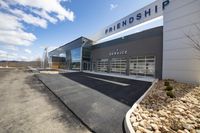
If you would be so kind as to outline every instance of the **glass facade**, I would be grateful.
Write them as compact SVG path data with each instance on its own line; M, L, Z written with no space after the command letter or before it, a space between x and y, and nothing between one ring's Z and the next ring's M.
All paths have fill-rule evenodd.
M55 50L49 52L49 58L50 64L51 64L56 61L52 61L53 56L54 57L65 58L64 64L65 62L65 68L63 69L71 70L75 70L79 71L84 70L91 70L91 56L92 42L91 40L84 37L80 37L60 47L55 49ZM58 67L58 65L56 66L55 64L55 67ZM60 61L58 62L62 62L64 61Z
M80 62L81 56L81 48L79 47L80 48L76 48L71 50L71 54L72 62Z
M97 62L97 71L100 72L108 72L108 59L99 59Z
M91 47L83 47L82 50L82 65L83 63L82 69L85 70L91 70L91 64L90 66L91 62Z
M128 75L142 76L146 76L155 77L155 66L156 60L155 56L141 56L118 58L104 58L95 60L91 63L91 47L86 46L84 47L77 47L70 49L65 50L67 51L62 50L56 57L52 56L51 61L52 61L51 66L53 68L65 69L81 71L79 70L91 70L99 72L103 72L119 74Z
M58 61L50 59L52 66L56 68L64 68L64 69L81 71L83 70L88 71L92 71L117 74L134 76L148 76L157 78L162 79L162 57L163 53L162 52L163 28L159 27L152 30L147 31L136 34L129 35L125 37L100 43L101 42L94 42L91 40L84 37L77 38L77 39L70 42L50 52L49 53L49 57L58 57L66 60L60 60Z
M72 49L71 52L71 69L74 70L80 70L81 56L81 48L80 47L78 48Z
M129 68L129 74L132 75L148 76L150 76L154 77L155 75L155 57L153 56L137 56L139 57L135 57L130 59Z
M62 60L56 61L51 59L55 56L51 56L50 60L51 64L53 63L54 64L54 68L59 68L72 70L76 70L80 71L81 69L84 70L91 70L91 47L76 47L78 48L68 49L64 52L61 53L54 57L65 59L63 62L63 60L61 61ZM62 64L62 68L61 66L60 64ZM50 66L52 67L52 65Z
M52 57L51 60L51 64L50 64L53 69L65 69L66 67L66 61L65 57Z
M113 58L111 61L111 73L115 73L126 74L127 64L127 60L126 59L118 58Z
M92 70L94 71L101 72L106 72L120 74L128 75L143 76L155 77L155 64L156 60L155 56L135 56L137 57L123 58L119 58L103 59L99 59L93 62L93 66Z

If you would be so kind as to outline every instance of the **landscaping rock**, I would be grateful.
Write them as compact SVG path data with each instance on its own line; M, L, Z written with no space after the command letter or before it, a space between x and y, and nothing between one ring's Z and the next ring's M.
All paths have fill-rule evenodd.
M130 123L135 123L136 121L136 119L133 115L130 120L132 122Z
M195 131L197 132L195 133L200 133L200 129L199 129Z
M175 96L175 98L169 98L166 94L165 86L164 85L164 81L159 81L151 91L145 97L134 112L132 114L130 120L134 129L137 133L153 133L151 132L158 133L200 133L200 87L193 85L181 83L175 82L177 81L169 80L170 84L173 88L173 92Z
M138 126L138 130L144 133L153 133L153 132L140 126Z
M146 120L142 120L139 124L141 126L145 128L146 128L148 124Z
M151 124L151 126L155 131L159 130L159 128L157 124Z

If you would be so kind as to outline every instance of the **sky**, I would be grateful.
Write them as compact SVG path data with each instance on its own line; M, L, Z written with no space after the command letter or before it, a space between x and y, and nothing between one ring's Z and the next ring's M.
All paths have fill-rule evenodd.
M74 40L80 36L89 37L93 35L105 27L120 19L141 8L151 3L156 0L0 0L0 60L17 60L30 61L40 57L41 59L45 46L50 51L56 48L69 42Z

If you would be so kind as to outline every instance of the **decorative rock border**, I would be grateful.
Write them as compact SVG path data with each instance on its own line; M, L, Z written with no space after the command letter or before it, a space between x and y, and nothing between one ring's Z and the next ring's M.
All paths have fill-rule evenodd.
M135 131L132 126L130 121L130 117L132 113L136 109L139 104L144 98L148 93L154 86L158 81L158 79L155 79L152 84L146 92L139 98L131 108L126 114L124 124L125 132L128 133L135 133Z

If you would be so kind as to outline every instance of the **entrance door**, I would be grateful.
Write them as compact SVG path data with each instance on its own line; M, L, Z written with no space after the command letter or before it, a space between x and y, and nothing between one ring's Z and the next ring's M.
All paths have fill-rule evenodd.
M83 70L90 70L90 62L83 62Z

